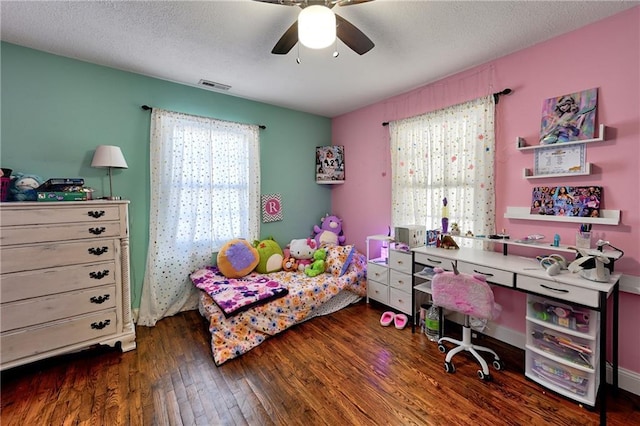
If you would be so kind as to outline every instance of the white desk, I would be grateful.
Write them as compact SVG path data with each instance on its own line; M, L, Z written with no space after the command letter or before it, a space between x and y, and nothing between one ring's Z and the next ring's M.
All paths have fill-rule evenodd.
M595 353L599 354L594 375L597 382L593 397L594 404L584 404L594 407L597 397L601 397L600 412L600 424L606 424L606 360L607 320L609 313L607 307L607 298L613 296L612 330L613 356L612 364L614 393L618 391L618 314L619 284L620 274L612 274L608 282L602 283L587 280L566 270L555 276L550 276L538 264L537 260L513 255L506 255L496 252L465 248L453 250L425 246L412 249L414 270L420 270L422 266L439 267L450 271L454 261L459 271L465 273L477 273L485 275L489 283L498 285L559 302L593 310L600 313L599 327L594 331ZM416 274L420 278L426 278L414 273L414 290L426 291L424 284L416 288ZM569 398L582 402L579 398L571 396L570 392L557 392ZM527 374L528 377L546 386L544 382L535 379ZM412 302L413 310L412 314L415 319L415 303ZM412 321L413 328L415 332L415 321Z

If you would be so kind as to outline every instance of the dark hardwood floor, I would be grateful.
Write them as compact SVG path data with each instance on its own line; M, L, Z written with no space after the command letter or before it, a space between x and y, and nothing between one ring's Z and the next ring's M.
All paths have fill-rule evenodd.
M484 383L476 377L477 365L468 354L455 356L456 374L446 374L443 369L444 356L423 334L378 325L382 308L360 303L329 316L313 319L269 340L241 357L216 367L211 359L208 334L203 320L195 310L162 320L153 328L137 327L137 349L123 354L111 348L99 348L8 370L1 374L1 422L3 426L16 425L391 425L588 425L599 423L598 411L591 411L550 392L524 377L524 352L486 337L482 344L495 348L507 364L506 370L493 373L494 381ZM608 397L608 422L612 425L640 425L640 397L621 390L617 396Z

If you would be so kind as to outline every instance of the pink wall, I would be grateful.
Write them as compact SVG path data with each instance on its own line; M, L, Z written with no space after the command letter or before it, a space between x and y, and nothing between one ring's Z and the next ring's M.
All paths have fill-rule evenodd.
M490 94L509 87L515 92L500 98L496 116L496 230L506 229L513 237L542 232L549 237L558 232L563 243L574 241L577 224L504 219L503 214L508 206L525 207L529 205L532 187L540 185L599 185L603 187L605 209L621 210L621 224L617 226L593 225L594 237L608 240L625 251L624 257L616 263L616 271L640 277L640 28L640 6L567 34L434 83L333 119L333 145L345 145L346 183L332 189L333 213L343 218L347 238L364 252L366 235L386 233L391 221L391 184L388 128L381 126L382 122L413 116ZM587 161L594 165L590 176L528 180L522 178L522 170L533 166L533 151L516 151L515 142L518 136L534 142L539 131L542 104L544 99L598 87L598 122L608 126L605 142L587 145ZM620 306L620 367L640 373L640 295L622 292ZM509 290L497 290L496 297L504 309L500 324L524 332L524 296Z

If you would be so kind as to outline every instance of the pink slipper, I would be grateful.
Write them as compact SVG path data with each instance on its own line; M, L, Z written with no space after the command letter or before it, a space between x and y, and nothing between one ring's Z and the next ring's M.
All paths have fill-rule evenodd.
M394 318L394 322L396 329L402 329L406 326L408 322L408 318L406 315L402 314L396 314Z
M390 325L393 320L394 322L395 315L392 311L387 311L382 314L382 315L380 319L380 324L383 326L388 326Z

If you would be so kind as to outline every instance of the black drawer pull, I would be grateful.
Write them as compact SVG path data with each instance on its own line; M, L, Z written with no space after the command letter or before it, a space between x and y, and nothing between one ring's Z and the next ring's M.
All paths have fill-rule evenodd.
M100 330L105 328L106 327L110 324L110 320L108 318L107 320L98 322L97 323L95 322L91 324L91 328L94 329Z
M101 304L108 300L109 300L110 296L109 294L106 294L102 296L94 296L90 298L90 302L93 303L97 304Z
M570 290L562 289L558 289L546 286L547 285L541 284L540 285L540 286L551 291L557 292L560 293L568 293L569 291Z
M101 233L105 232L106 228L105 227L101 227L99 228L89 228L88 232L89 231L92 234L96 235L100 235Z
M90 272L89 274L90 278L99 280L109 275L109 270L103 270L102 272L98 271L99 272Z
M489 277L493 277L494 275L490 273L485 273L474 269L473 271L476 273Z
M105 215L105 211L103 210L99 211L90 211L88 212L88 216L89 216L96 219L101 217Z
M428 258L427 259L427 260L433 263L437 264L441 264L443 262L441 261L435 260Z
M94 255L99 256L107 252L108 251L108 247L104 246L101 248L96 248L92 247L88 249L88 251L89 253Z

